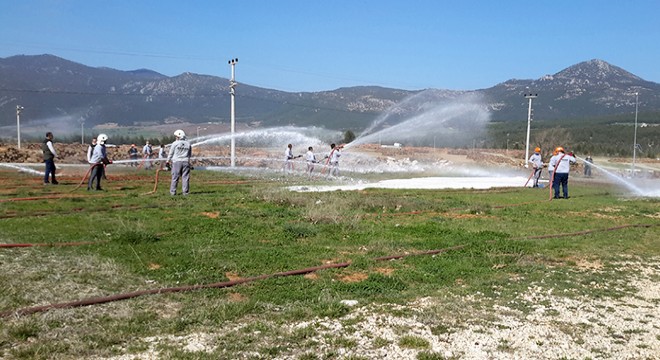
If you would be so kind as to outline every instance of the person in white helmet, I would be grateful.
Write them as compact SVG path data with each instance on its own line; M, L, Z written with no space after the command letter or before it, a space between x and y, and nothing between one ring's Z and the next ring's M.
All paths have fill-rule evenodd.
M89 162L92 166L91 174L88 181L88 185L87 190L103 190L101 186L101 180L104 176L105 172L105 167L104 165L113 163L108 159L105 144L108 139L107 134L98 134L96 144L93 151ZM94 180L96 180L96 186L93 188Z
M173 197L176 193L179 180L181 178L182 186L182 192L184 196L189 194L190 168L190 160L192 153L192 147L189 141L186 140L186 135L184 131L179 129L174 132L176 140L171 144L166 164L172 168L172 178L170 188L170 193Z

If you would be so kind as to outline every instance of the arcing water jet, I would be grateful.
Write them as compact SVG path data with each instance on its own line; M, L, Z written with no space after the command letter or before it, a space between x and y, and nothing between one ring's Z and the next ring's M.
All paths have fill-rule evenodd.
M608 178L613 180L617 184L622 185L626 189L632 192L635 196L650 197L660 197L660 187L656 187L655 189L643 189L638 186L631 181L629 181L618 175L611 172L603 167L598 165L594 163L588 163L589 165L598 169L604 173ZM586 160L577 156L573 156L577 159L587 164Z

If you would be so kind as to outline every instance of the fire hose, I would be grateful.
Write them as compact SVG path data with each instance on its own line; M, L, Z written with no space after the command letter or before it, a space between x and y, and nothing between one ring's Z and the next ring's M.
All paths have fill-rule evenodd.
M106 166L102 163L96 163L91 165L83 177L80 182L75 188L70 191L73 192L80 188L87 178L87 177L94 168L101 165Z
M553 197L553 187L554 179L556 172L557 167L565 155L565 153L563 153L561 157L559 159L556 164L553 172L552 173L552 177L550 178L549 187L550 188L549 193L549 201L552 201Z
M216 283L164 288L146 290L100 297L90 298L72 302L58 303L41 306L25 308L17 310L0 312L0 318L11 316L20 316L43 312L55 309L79 307L100 304L133 298L146 295L173 293L215 288L226 288L245 283L272 278L306 274L326 269L339 268L345 268L351 265L351 261L342 263L330 264L264 275ZM441 253L465 247L465 244L453 247L422 252L390 256L375 258L376 261L384 261L406 257Z
M156 193L158 187L159 179L159 175L160 171L166 169L163 169L163 163L161 160L160 166L156 171L155 178L154 187L152 191L142 194L143 195L150 195ZM168 163L166 162L165 164L167 168L167 171L170 171L171 169Z
M523 187L527 187L527 185L531 178L532 178L536 171L536 169L533 169L532 173L531 173Z
M269 274L223 282L216 283L164 288L155 289L132 292L101 297L95 297L72 302L58 303L9 311L0 312L0 318L12 316L21 316L48 311L53 309L72 308L100 304L139 297L139 296L170 293L174 293L215 288L225 288L237 285L271 278L306 274L326 269L337 268L345 268L350 266L352 262L342 262L344 263L328 264L319 266ZM612 231L628 228L649 228L660 224L629 224L603 229L588 230L571 233L565 233L535 236L530 236L513 238L510 240L530 240L583 235L595 232ZM465 248L468 245L457 245L457 246L413 253L378 257L373 259L376 261L385 261L413 256L432 255Z
M105 243L105 240L100 242L80 242L58 243L33 243L11 244L0 244L0 248L14 248L35 247L60 247L75 246L90 245L94 245L98 244Z

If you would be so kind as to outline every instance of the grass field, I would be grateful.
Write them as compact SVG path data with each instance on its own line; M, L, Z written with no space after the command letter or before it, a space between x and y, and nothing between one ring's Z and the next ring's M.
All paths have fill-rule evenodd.
M283 187L304 179L265 179L194 170L191 195L170 197L167 178L152 195L154 172L112 172L103 192L72 191L80 178L63 179L60 186L42 186L39 178L0 169L0 244L33 244L46 246L0 248L0 359L323 359L568 358L656 358L660 351L660 200L624 197L617 188L571 181L571 199L547 201L547 190L520 188L484 190L395 190L373 189L351 192L293 193ZM146 291L161 292L85 306L22 312L35 307ZM286 272L325 265L329 268L290 275ZM216 287L194 289L185 287L215 283Z

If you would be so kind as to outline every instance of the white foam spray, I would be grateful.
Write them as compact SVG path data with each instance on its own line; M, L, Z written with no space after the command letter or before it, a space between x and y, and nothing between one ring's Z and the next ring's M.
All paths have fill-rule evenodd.
M656 181L652 182L645 181L645 179L626 179L623 177L610 171L603 167L593 163L588 163L589 165L598 169L616 184L622 186L627 190L633 193L634 195L644 197L660 197L660 182ZM579 160L586 164L587 164L585 159L575 156Z
M428 92L424 92L403 101L402 105L395 106L379 117L359 136L345 147L347 148L366 143L398 143L406 145L427 145L431 143L442 147L463 146L471 144L473 140L483 135L490 119L490 115L480 96L475 94L466 94L458 98L448 100L431 97ZM409 111L407 117L403 113L404 109ZM373 131L381 126L381 130Z

